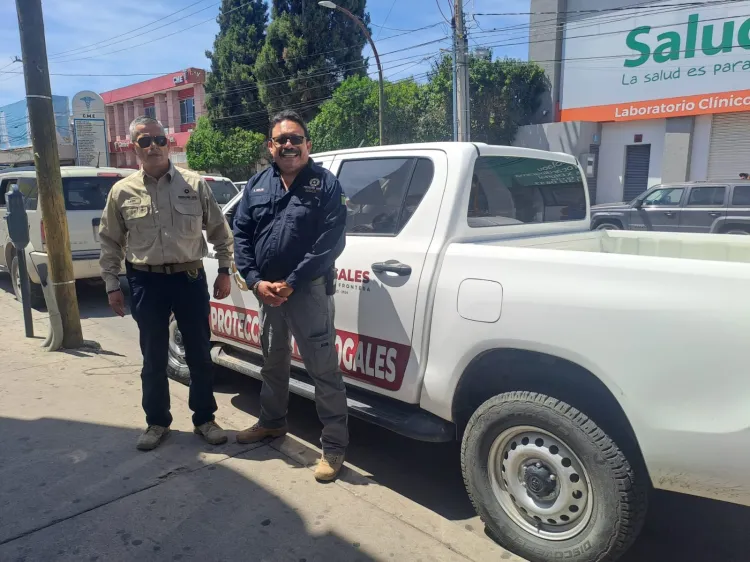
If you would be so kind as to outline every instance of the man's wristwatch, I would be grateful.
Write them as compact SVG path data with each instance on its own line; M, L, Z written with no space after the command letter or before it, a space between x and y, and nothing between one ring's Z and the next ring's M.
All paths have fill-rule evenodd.
M227 267L222 267L218 268L218 274L224 274L229 275L230 273L229 268Z
M257 282L255 282L250 289L255 296L257 297L259 296L258 292L258 288L260 283L259 281Z

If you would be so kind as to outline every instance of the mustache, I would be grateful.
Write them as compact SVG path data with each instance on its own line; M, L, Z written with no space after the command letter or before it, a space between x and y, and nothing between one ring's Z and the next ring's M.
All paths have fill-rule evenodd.
M300 151L298 149L290 148L286 148L281 150L281 156L292 155L296 156L300 155Z

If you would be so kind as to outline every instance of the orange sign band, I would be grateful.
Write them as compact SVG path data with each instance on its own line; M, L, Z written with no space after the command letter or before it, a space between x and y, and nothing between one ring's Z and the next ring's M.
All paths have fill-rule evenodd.
M722 113L750 111L750 90L741 90L737 91L696 95L655 100L631 102L578 108L562 109L560 113L560 121L583 121L594 122L627 121Z

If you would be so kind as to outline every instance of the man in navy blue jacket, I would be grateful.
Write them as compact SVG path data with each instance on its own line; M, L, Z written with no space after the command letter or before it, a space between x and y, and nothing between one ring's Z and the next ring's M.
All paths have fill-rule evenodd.
M268 148L274 160L273 166L251 178L246 185L234 219L235 257L237 268L260 302L261 340L265 362L262 369L261 414L258 424L237 434L238 442L249 443L285 434L291 359L290 335L294 336L308 372L315 382L317 411L323 426L321 439L323 455L315 473L317 481L334 480L342 466L348 441L346 393L335 344L333 289L334 263L345 247L346 207L341 187L335 176L312 161L309 156L311 144L307 127L302 118L294 111L283 111L272 119Z

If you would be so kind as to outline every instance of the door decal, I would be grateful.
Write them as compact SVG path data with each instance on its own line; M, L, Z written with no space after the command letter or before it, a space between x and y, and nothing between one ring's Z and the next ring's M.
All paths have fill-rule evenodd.
M401 387L411 351L410 346L344 331L337 329L335 343L338 354L340 369L347 376L390 391L397 391ZM211 302L210 321L211 331L215 336L237 342L244 345L260 349L260 326L259 315L257 311ZM292 338L292 354L295 359L302 360L297 346Z

